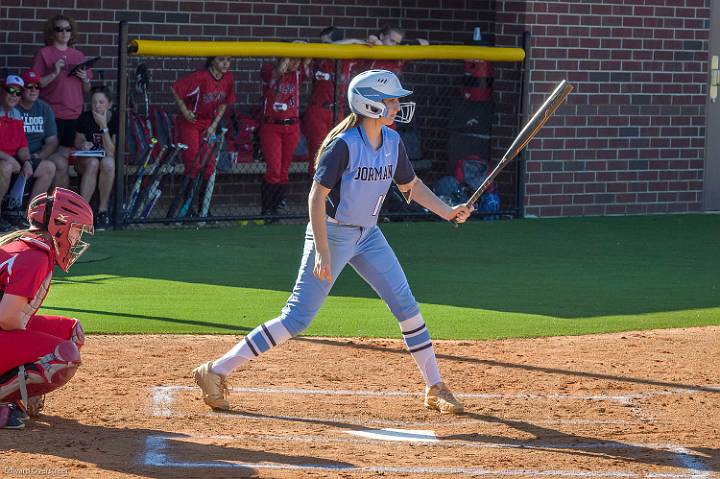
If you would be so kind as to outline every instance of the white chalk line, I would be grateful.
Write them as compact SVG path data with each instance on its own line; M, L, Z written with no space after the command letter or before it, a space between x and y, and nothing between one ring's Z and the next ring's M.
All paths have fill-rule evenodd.
M574 450L622 450L643 448L670 452L683 455L683 465L686 460L697 460L687 449L674 444L630 443L610 441L602 441L566 444L560 444L549 442L536 442L531 440L514 443L497 443L447 439L441 437L434 441L402 441L406 445L439 448L499 449L547 450L545 449ZM290 435L254 434L207 435L193 433L187 438L235 441L247 440L254 441L283 442L317 443L324 444L370 444L387 443L384 439L334 437L311 435L294 436ZM687 469L702 470L696 463ZM183 439L178 436L164 436L168 438Z
M335 422L361 426L369 424L400 426L426 426L438 425L433 422L413 422L371 419L362 421L351 418L335 418L331 419L323 418L310 418L287 416L262 416L238 413L205 413L206 416L242 417L248 419L274 420L281 419L295 421L316 422L320 423ZM649 473L643 476L639 476L632 473L628 476L621 475L616 477L695 477L701 478L712 477L703 461L690 453L686 448L674 445L665 445L664 447L673 451L679 464L686 469L697 472L687 475ZM189 386L158 386L152 388L153 415L162 417L179 416L187 416L175 413L171 409L175 391L190 391L198 388ZM323 394L336 395L334 390L329 390L274 388L233 388L234 391L249 393L264 393L268 391L272 394L293 394L287 391L303 391L307 394ZM574 420L534 420L533 423L540 424L560 423L565 424L628 424L622 420L596 420L576 419ZM387 396L386 392L374 391L356 391L371 396ZM421 396L421 394L396 391L390 391L391 395ZM579 476L575 474L568 474L575 477L613 477L614 476L590 475L581 472ZM655 393L685 393L686 389L672 391L658 391ZM392 472L399 473L403 472L401 468L396 470L384 469L376 472ZM529 445L499 445L505 447L515 447L525 449ZM588 447L602 448L604 443L591 443ZM483 422L478 420L465 421L454 421L454 424L462 423ZM353 390L339 390L340 395L349 395ZM635 393L635 397L646 397L650 393ZM607 443L618 449L620 443ZM479 470L468 474L483 475ZM553 448L551 443L543 448ZM538 476L553 475L539 473ZM577 448L583 444L570 446ZM629 445L626 447L639 447L636 445ZM564 448L555 444L555 448ZM286 441L289 436L282 436ZM546 397L552 395L536 395ZM467 397L461 393L460 397ZM534 448L541 448L537 444ZM433 473L427 469L426 473Z
M185 418L190 417L207 417L214 418L271 421L281 421L302 422L326 424L361 426L372 425L378 426L415 427L425 427L440 426L449 424L441 421L407 421L387 419L366 419L360 420L350 417L315 417L280 415L262 415L237 411L232 413L224 412L188 413L187 414L172 412L169 417ZM626 425L632 423L622 420L578 420L570 419L566 420L560 419L532 419L533 424L546 425ZM452 425L457 426L484 423L496 425L498 421L478 419L453 419ZM509 422L513 421L517 422L530 421L526 418L512 419L504 419Z
M174 417L179 418L200 416L205 417L268 421L277 420L298 422L323 423L333 422L339 425L344 424L358 426L370 425L383 426L424 427L442 424L437 422L425 421L407 421L383 419L370 419L358 420L353 417L334 417L330 418L280 415L260 415L235 411L231 413L226 412L184 413L171 410L171 406L174 401L174 392L198 390L194 387L184 386L158 386L152 388L152 415L158 417ZM630 421L615 419L599 420L587 419L534 419L532 423L550 425L628 425ZM478 419L455 419L453 425L462 425L482 423L494 423L494 421ZM524 419L506 419L510 421L521 421Z
M477 467L405 467L376 465L372 466L332 465L317 463L294 464L262 463L254 463L235 461L201 462L181 462L169 461L166 453L168 440L178 440L178 436L169 436L151 435L146 438L145 447L145 454L142 462L143 466L174 468L198 469L205 468L226 468L315 471L338 472L414 474L455 474L484 476L573 477L599 478L606 477L700 479L710 477L710 472L701 471L692 473L637 473L626 471L603 471L551 470L516 469L492 469ZM220 439L225 436L206 436L209 438ZM288 441L288 437L278 437L278 440ZM424 445L436 445L436 443L425 443ZM685 451L682 447L676 449Z
M698 389L675 389L669 390L634 392L623 394L580 394L540 393L528 392L508 394L496 393L456 393L455 396L461 399L499 399L506 400L513 399L536 400L540 399L555 400L611 401L626 404L635 400L659 396L701 393L706 391ZM298 395L316 395L339 396L368 397L422 397L424 393L420 392L394 391L348 390L293 388L282 388L234 387L230 391L240 394ZM194 390L198 388L190 386L159 386L152 389L156 391L160 390L159 394L163 394L163 388L171 392L185 390Z

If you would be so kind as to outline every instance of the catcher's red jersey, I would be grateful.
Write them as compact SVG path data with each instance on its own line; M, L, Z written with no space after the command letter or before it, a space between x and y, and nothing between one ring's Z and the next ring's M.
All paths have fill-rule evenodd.
M53 249L40 237L33 235L27 235L0 248L0 289L3 294L11 294L28 298L29 302L22 314L21 324L24 329L30 319L40 307L47 294L51 280L55 261Z
M195 113L197 122L207 122L207 125L202 125L203 129L209 126L217 114L217 109L223 104L231 104L235 102L234 81L232 74L227 71L220 80L216 80L207 69L196 71L177 80L173 85L173 89L184 102L189 110Z

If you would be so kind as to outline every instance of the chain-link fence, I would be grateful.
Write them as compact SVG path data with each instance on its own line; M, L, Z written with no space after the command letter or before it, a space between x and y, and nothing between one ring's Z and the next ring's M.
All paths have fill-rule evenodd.
M205 59L177 57L129 57L128 62L128 109L122 219L124 225L151 224L191 224L245 220L269 222L307 219L307 196L311 185L314 152L325 133L317 130L317 116L329 117L331 126L341 120L347 111L345 93L349 77L365 69L385 66L366 60L357 61L311 60L308 66L309 77L299 83L299 116L285 119L275 113L269 118L262 85L261 70L278 64L276 58L232 58L230 68L236 100L226 110L213 138L193 149L197 154L190 155L183 144L189 143L183 136L181 114L172 95L172 83L192 72L207 68ZM414 91L410 99L417 104L412 123L396 125L417 175L448 203L458 203L466 199L493 165L491 150L495 109L492 99L493 64L481 61L443 60L414 60L394 63L403 71L399 75L404 87ZM478 218L492 219L516 213L517 175L511 171L502 174L477 205ZM379 214L384 221L431 217L427 211L415 204L408 205L393 185ZM277 146L267 139L261 140L263 128L281 130L274 140L293 150L286 178L272 177L266 159ZM317 105L313 90L328 87L322 83L331 84L333 101Z

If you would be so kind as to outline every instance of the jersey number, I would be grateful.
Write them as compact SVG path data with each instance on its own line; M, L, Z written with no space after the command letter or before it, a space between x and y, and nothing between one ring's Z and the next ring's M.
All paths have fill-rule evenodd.
M386 195L381 195L378 199L377 203L373 211L372 216L377 216L379 213L383 203L385 196Z

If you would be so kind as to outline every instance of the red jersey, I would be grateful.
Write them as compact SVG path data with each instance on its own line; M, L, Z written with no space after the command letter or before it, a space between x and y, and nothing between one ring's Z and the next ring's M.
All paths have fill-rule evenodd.
M175 92L184 102L187 108L195 114L200 127L208 127L216 117L218 108L223 104L231 104L235 102L234 81L232 74L228 72L224 74L220 80L215 79L208 69L196 71L177 80L172 87Z
M332 107L334 99L335 75L335 60L324 59L314 61L312 69L312 79L313 85L310 100L310 104L328 108ZM355 60L341 60L340 65L340 79L338 83L338 96L339 104L342 105L347 94L346 91L355 66L358 62Z
M21 326L24 330L31 317L35 314L42 304L49 290L55 259L54 251L45 240L38 236L29 234L1 247L0 248L0 290L4 293L20 296L28 298L29 302L22 312Z
M300 86L306 78L305 69L301 66L300 70L294 70L286 72L282 77L277 80L273 80L273 72L275 68L275 64L271 63L264 63L261 68L261 78L263 82L263 119L280 120L299 117L300 95Z
M34 57L32 70L42 77L47 75L54 71L54 65L61 59L65 60L65 65L56 78L40 90L40 97L50 105L56 117L60 119L71 120L77 119L83 111L84 97L82 80L70 73L74 67L86 61L86 56L77 49L69 47L65 50L60 50L53 45L41 48ZM89 79L93 78L92 71L88 68L87 75Z
M27 139L25 135L24 126L24 122L21 113L15 108L7 112L0 106L0 150L15 158L18 150L24 147L28 147Z
M400 77L403 71L405 60L390 60L379 59L370 61L368 69L377 69L388 70L394 73L399 77Z

